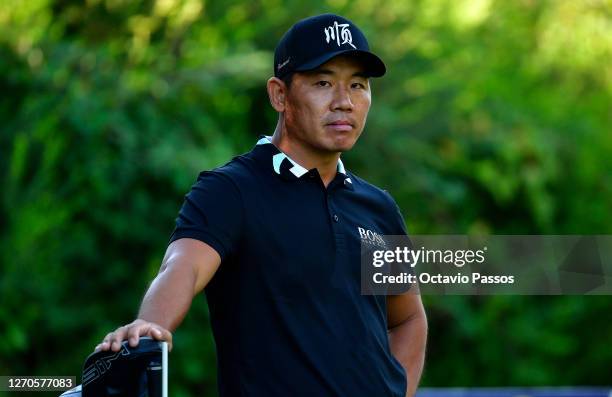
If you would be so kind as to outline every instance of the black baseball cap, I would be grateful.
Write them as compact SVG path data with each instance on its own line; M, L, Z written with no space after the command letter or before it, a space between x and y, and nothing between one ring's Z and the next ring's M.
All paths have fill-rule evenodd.
M274 75L280 78L297 71L305 71L314 69L336 56L342 54L347 54L361 59L366 68L367 75L373 77L382 77L386 71L385 65L381 59L370 51L366 37L354 23L344 17L334 14L328 13L311 17L301 20L292 26L283 36L276 47L274 57Z

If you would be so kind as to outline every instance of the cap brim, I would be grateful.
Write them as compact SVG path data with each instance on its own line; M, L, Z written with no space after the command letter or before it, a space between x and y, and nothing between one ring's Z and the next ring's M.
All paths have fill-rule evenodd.
M371 52L362 50L341 50L339 51L325 54L306 63L295 68L294 71L307 71L315 69L338 55L348 55L353 56L361 60L366 69L365 72L370 77L382 77L386 72L386 66L380 58Z

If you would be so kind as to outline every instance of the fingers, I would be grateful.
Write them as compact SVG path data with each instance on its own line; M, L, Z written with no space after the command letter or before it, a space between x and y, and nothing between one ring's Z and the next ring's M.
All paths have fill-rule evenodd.
M160 341L166 341L168 344L168 348L170 352L172 348L172 333L163 327L157 324L150 322L143 322L139 328L133 330L135 337L136 343L137 345L138 336L149 336L154 339ZM132 338L130 336L130 345L133 346L131 342L132 342Z
M128 328L128 326L122 326L117 329L110 340L111 348L112 351L116 352L120 350L122 341L126 339Z
M152 323L145 322L141 320L135 320L128 329L128 333L127 337L129 341L129 345L132 347L136 347L138 345L140 336L146 336L150 331Z
M104 351L111 350L116 352L120 350L121 346L121 342L126 339L127 331L129 326L123 326L118 328L113 332L108 333L104 338L102 342L96 346L95 351L101 350Z
M168 345L168 351L171 351L173 346L173 337L171 332L164 328L156 325L153 329L151 335L153 338L159 341L166 341Z
M101 350L102 351L106 351L110 349L111 347L112 342L114 339L114 332L111 332L106 335L101 343L96 346L95 351Z
M140 319L138 319L127 325L118 328L113 332L106 335L102 342L95 347L95 351L104 351L111 350L116 352L121 349L121 343L127 339L129 344L132 348L138 345L140 336L149 336L156 340L165 341L168 343L169 352L172 348L172 334L166 329L154 323L145 321Z

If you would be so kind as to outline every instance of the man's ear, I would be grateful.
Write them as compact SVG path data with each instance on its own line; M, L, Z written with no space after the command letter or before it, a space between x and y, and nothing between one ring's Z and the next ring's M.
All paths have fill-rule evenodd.
M273 108L279 113L285 111L285 103L287 91L287 88L284 82L280 79L276 77L271 77L267 82L267 89L269 97L270 102Z

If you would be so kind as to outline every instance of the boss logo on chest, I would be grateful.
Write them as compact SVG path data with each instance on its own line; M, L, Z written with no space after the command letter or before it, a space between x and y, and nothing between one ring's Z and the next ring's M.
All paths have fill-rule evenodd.
M366 244L373 245L384 248L386 247L386 243L380 234L378 233L362 227L357 227L358 232L362 243Z

